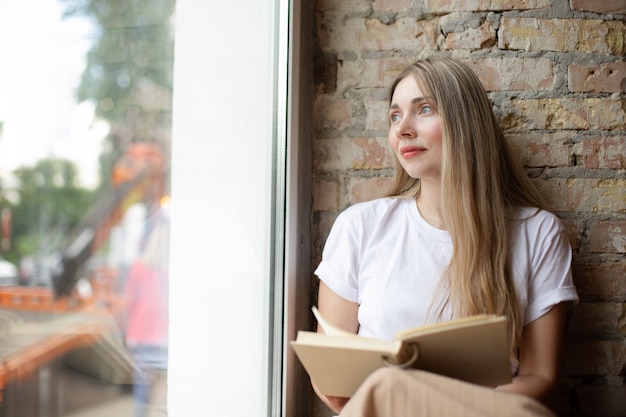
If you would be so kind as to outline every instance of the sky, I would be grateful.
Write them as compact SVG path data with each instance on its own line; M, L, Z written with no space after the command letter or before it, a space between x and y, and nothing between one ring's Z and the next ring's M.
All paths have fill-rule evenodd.
M78 165L81 185L94 188L98 180L98 159L102 138L107 134L108 126L103 122L94 120L92 103L87 102L78 104L75 99L75 91L85 64L85 54L89 50L92 27L87 20L75 18L62 20L63 5L57 0L31 0L27 1L0 1L0 121L3 125L0 141L0 175L6 180L8 174L20 166L32 166L39 160L50 156L73 160Z

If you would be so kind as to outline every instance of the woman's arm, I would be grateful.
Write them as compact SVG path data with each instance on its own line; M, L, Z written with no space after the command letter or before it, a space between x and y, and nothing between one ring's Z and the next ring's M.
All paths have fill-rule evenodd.
M347 300L339 296L335 293L322 281L320 283L318 297L318 309L322 315L332 324L342 329L353 333L357 333L359 328L358 319L358 304ZM328 396L324 396L318 390L314 383L313 388L322 401L335 412L339 413L349 398ZM323 334L323 329L318 324L317 331Z
M563 345L567 306L565 301L554 306L544 315L525 326L523 332L523 338L520 348L520 360L518 376L513 379L512 383L498 387L497 389L526 395L548 404L556 393L560 374L561 356Z

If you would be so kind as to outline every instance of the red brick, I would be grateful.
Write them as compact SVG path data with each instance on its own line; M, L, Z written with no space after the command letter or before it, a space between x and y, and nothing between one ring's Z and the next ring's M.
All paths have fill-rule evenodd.
M563 225L566 231L571 247L573 251L577 251L581 245L581 241L580 230L581 228L579 220L569 219L561 219Z
M343 139L330 139L316 140L313 147L313 168L319 172L329 172L340 169L345 165L342 154L338 150L343 147L343 144L347 140L342 138Z
M626 262L613 262L609 263L597 263L573 264L573 274L575 285L581 297L595 297L619 299L626 299Z
M350 90L366 88L382 88L387 89L399 73L409 64L415 60L414 58L382 58L380 59L369 59L350 61L344 61L338 69L337 89L340 94Z
M554 87L554 73L551 59L539 58L485 58L487 59L467 61L466 62L479 77L484 87L488 91L515 91L538 90L548 90Z
M543 195L548 199L554 210L566 212L616 213L622 212L626 211L626 200L624 197L624 190L626 186L626 180L618 179L610 179L606 180L596 179L574 178L562 179L564 178L552 178L548 179L537 179L533 181Z
M370 9L370 5L368 1L360 0L315 0L315 7L316 11L329 12L341 11L344 12L359 13L368 12Z
M593 375L620 375L624 363L626 359L626 345L620 342L600 341L595 342L572 342L566 343L564 355L564 365L563 374L571 376L584 375L588 376Z
M590 228L589 232L590 250L593 253L626 253L626 221L615 222L607 221L600 222L594 222ZM623 198L626 199L626 195L623 194ZM622 193L625 191L622 188Z
M607 417L624 416L624 410L626 410L626 385L605 386L580 385L576 387L576 396L578 400L579 415L599 417Z
M581 155L584 166L590 169L626 169L626 136L611 136L597 135L599 136L587 137L582 141L581 150Z
M356 122L352 109L353 100L325 98L316 100L314 107L315 123L317 131L324 129L334 129L341 130L351 126Z
M623 308L623 303L613 302L581 302L574 307L572 316L569 322L568 330L572 333L601 334L605 334L609 333L618 334L623 323L620 326L620 319L624 313Z
M378 177L374 178L352 178L350 181L349 204L353 204L359 202L371 200L382 196L389 188L392 182L392 179L388 177Z
M319 211L328 211L339 210L339 185L337 181L315 180L313 194L314 210Z
M498 45L500 49L533 51L548 51L594 53L617 55L621 56L626 53L626 22L579 19L547 19L525 18L502 18L498 38Z
M564 132L550 133L507 134L507 139L513 148L517 156L522 162L525 167L566 167L572 165L573 145L570 140L571 134Z
M450 33L446 36L444 45L445 49L468 49L475 50L487 48L494 46L496 42L496 33L492 26L486 20L480 27L469 29L463 32L454 32Z
M330 139L318 140L314 148L313 163L314 168L321 172L327 172L339 170L346 170L381 169L391 167L391 161L388 149L386 138L340 138L338 139Z
M406 10L411 4L412 0L375 0L372 4L373 10L378 11L390 11L397 12Z
M574 92L615 93L622 91L622 86L626 81L626 62L611 62L602 64L588 63L574 63L569 65L568 70L568 86L569 90Z
M430 20L417 20L411 17L400 18L389 24L385 24L379 20L368 18L346 18L340 14L334 14L323 19L323 25L319 21L317 33L320 47L325 50L338 51L351 51L408 50L435 50L437 35L437 18Z
M312 260L315 265L319 262L324 244L332 226L337 216L337 212L333 211L324 211L322 212L318 212L313 222L312 234L313 246Z
M388 131L389 127L388 117L389 103L387 100L381 101L366 100L364 101L366 112L366 131Z
M514 10L521 10L545 8L550 5L550 0L476 0L472 1L462 0L426 0L426 8L431 12L437 13L442 12L471 11L491 11Z
M353 141L360 151L360 155L352 160L352 169L381 169L391 167L391 157L388 151L389 150L386 139L376 138L354 138Z
M544 99L511 100L503 103L501 111L503 115L501 119L501 124L504 130L541 130L545 129L552 130L568 129L579 130L611 130L626 129L626 113L621 100L616 98L548 98Z
M626 13L626 2L623 0L570 0L570 6L572 10L580 10L598 13L609 13L622 14Z

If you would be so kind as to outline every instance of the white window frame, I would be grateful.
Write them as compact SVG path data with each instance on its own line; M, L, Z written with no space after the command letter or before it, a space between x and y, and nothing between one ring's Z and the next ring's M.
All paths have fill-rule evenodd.
M298 139L302 128L300 113L301 67L300 0L237 0L230 2L208 2L193 0L178 0L173 120L171 269L172 273L172 303L169 379L169 416L176 417L200 412L207 415L249 416L243 405L257 404L255 415L296 417L305 411L306 381L289 345L298 328L306 327L308 295L310 252L308 214L310 210L310 146ZM244 107L248 97L232 100L228 89L213 92L201 81L214 82L210 74L193 74L194 68L204 71L212 65L219 65L220 82L241 93L225 74L231 72L240 76L235 83L263 83L265 79L255 72L255 46L246 44L250 39L238 32L248 27L255 27L256 21L241 21L244 7L268 3L272 11L265 18L273 19L273 43L270 47L274 69L271 82L272 114L271 127L274 140L270 154L274 168L264 177L271 197L263 211L269 230L265 230L268 250L263 273L271 284L264 287L265 311L263 319L264 347L260 357L257 353L258 345L251 346L250 355L220 358L224 364L232 363L233 373L211 371L212 344L207 338L217 338L219 343L229 343L244 331L235 326L228 335L229 324L222 324L237 311L240 316L236 323L241 324L241 316L253 321L259 310L245 311L245 306L237 307L238 299L233 299L232 310L198 320L193 314L205 314L209 309L194 313L200 294L176 284L176 277L190 273L195 269L202 270L202 263L189 266L191 253L202 256L197 247L204 244L206 235L202 230L214 230L205 224L192 232L197 236L184 235L183 230L192 227L188 220L209 210L211 216L223 216L222 210L212 211L214 198L211 181L230 181L228 175L221 178L202 164L202 135L208 141L213 131L227 141L245 140L238 134L256 134L242 113L256 110ZM210 118L217 111L225 124L233 122L230 133L219 125L207 126L192 113L199 110ZM261 379L248 375L237 361L256 364L261 357L264 375ZM266 385L257 388L266 394L261 401L254 389L237 391L237 381L244 383L252 379ZM180 45L193 40L203 47L192 52L187 51ZM223 158L236 160L237 151L221 147ZM224 385L237 392L238 401L224 395ZM203 351L193 350L194 337L205 347ZM206 27L213 29L213 35L207 39L201 35ZM240 338L233 342L233 352L247 338ZM190 298L189 306L181 305L180 295ZM242 76L241 66L247 66L248 78ZM198 14L189 11L192 4L199 7ZM195 98L187 99L181 95L192 92ZM249 192L239 184L239 194ZM188 77L194 77L195 85L189 85ZM216 93L214 99L205 95Z

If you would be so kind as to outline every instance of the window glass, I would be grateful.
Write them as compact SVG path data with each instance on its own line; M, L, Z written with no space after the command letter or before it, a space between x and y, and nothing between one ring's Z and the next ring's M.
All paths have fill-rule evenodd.
M171 291L176 294L172 299L172 331L170 373L170 410L177 415L225 415L246 417L268 415L276 408L270 387L281 374L280 357L275 361L274 331L280 333L283 317L271 315L273 303L281 303L281 281L284 196L282 191L285 141L283 129L286 101L277 87L285 84L286 61L279 59L277 3L272 1L244 0L217 3L179 0L177 10L177 31L173 113Z
M169 310L170 163L175 15L175 0L38 0L0 2L0 191L0 415L17 417L56 416L167 415L167 398Z
M282 366L282 286L285 162L287 2L250 0L226 2L179 0L38 0L0 2L0 229L0 416L20 417L177 416L210 415L253 416L280 415Z

